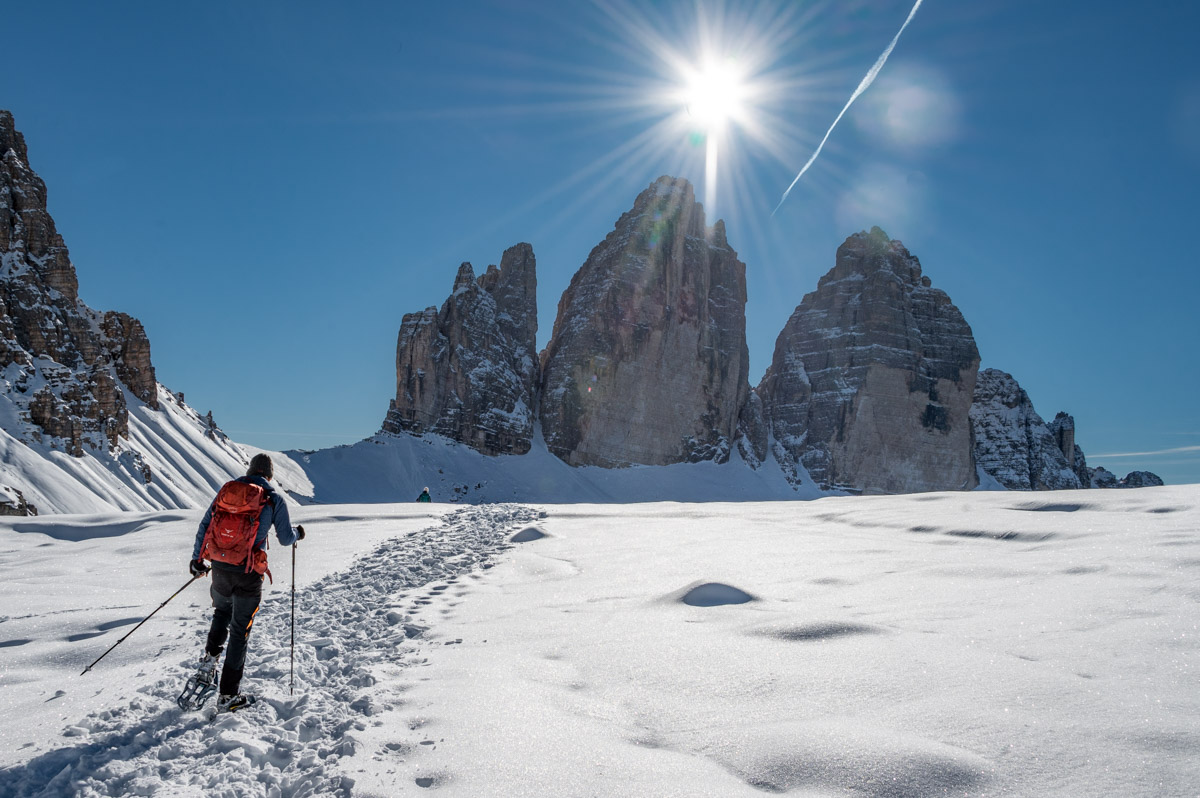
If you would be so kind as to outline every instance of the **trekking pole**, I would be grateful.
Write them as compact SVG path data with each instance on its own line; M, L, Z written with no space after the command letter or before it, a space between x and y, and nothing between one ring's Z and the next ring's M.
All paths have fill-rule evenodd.
M89 665L81 672L81 676L86 674L95 665L127 638L177 595L189 586L201 576L193 576L193 577L178 590L163 602L152 612L115 643L99 657Z
M294 695L294 642L295 620L295 566L296 544L292 543L292 572L291 595L291 641L290 664L290 695Z

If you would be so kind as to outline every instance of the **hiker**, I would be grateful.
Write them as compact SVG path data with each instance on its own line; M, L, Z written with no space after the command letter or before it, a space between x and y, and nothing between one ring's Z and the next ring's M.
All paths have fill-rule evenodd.
M288 546L305 537L303 526L292 527L284 497L270 486L269 481L273 476L273 466L269 455L260 452L252 458L246 475L224 485L201 521L197 532L189 569L194 578L212 572L211 596L215 610L199 670L209 684L215 683L217 663L228 636L229 644L220 678L218 712L232 712L250 705L255 699L239 693L247 647L247 641L261 599L263 574L270 576L266 553L268 532L273 525L280 545ZM211 569L204 561L211 561Z
M429 488L425 487L420 495L416 500L417 502L424 503L430 503L432 500L429 492Z

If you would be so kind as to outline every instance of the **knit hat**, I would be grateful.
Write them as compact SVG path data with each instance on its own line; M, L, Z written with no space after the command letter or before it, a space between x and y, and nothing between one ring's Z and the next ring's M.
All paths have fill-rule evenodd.
M273 476L273 466L270 457L264 453L260 453L253 456L247 472L247 476L262 476L269 481Z

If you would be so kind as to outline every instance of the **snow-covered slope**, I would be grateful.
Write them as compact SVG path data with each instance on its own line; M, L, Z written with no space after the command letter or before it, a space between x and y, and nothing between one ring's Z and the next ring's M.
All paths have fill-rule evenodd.
M297 551L296 690L289 694L289 571L286 552L273 551L275 579L256 622L245 682L263 701L232 717L180 713L172 701L200 647L210 611L203 583L184 592L84 677L80 671L182 584L197 512L0 520L0 795L385 796L433 793L448 796L759 796L766 792L830 796L1193 796L1200 793L1200 703L1195 572L1200 559L1200 485L1128 491L950 493L769 503L518 506L395 505L298 507L293 514L310 532Z
M230 478L244 474L249 459L244 451L163 386L158 385L158 409L153 409L126 391L129 435L113 450L85 447L83 456L75 457L48 442L21 442L0 426L0 483L17 488L40 513L97 513L117 510L144 511L208 506L217 488ZM0 391L0 417L16 416L7 394Z
M822 495L809 481L794 489L772 458L756 470L747 466L736 452L726 464L706 462L659 466L634 466L625 468L571 467L548 451L540 431L536 427L530 453L490 457L438 435L379 434L356 444L311 452L285 452L293 463L284 467L302 470L313 491L307 494L297 478L289 487L298 498L302 496L319 503L413 502L424 487L429 487L435 501L468 503L514 501L556 503L584 502L705 501L759 501L777 499L811 499ZM281 463L283 454L272 454Z

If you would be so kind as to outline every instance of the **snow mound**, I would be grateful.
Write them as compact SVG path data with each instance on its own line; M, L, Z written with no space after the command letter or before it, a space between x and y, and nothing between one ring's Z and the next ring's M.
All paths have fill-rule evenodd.
M535 541L547 537L547 534L541 529L535 526L531 526L523 529L511 538L509 542L516 543L522 543Z
M742 604L755 601L756 597L736 587L720 583L711 582L698 585L686 591L679 600L686 605L698 607L710 607L727 605Z

